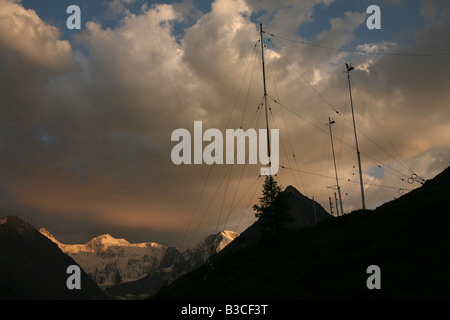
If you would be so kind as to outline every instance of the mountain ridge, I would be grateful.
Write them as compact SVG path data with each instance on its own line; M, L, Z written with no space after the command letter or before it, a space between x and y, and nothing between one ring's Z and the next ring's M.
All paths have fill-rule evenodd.
M51 240L59 246L64 252L68 253L89 252L93 252L97 250L107 250L108 247L164 247L166 246L153 242L131 243L126 240L122 238L115 238L109 233L100 235L93 238L87 242L83 244L66 244L62 243L52 234L44 227L39 229L39 233L40 232Z
M231 231L222 231L218 233L209 235L192 247L182 252L171 246L166 255L166 261L161 263L161 268L151 271L144 277L135 281L120 284L106 289L107 292L115 296L124 296L126 293L145 298L152 294L157 292L163 285L169 284L181 276L206 263L215 255L222 251L233 240L238 236L238 233Z
M426 181L422 186L373 210L357 210L349 214L320 222L313 226L284 233L274 241L259 242L252 246L244 247L214 261L212 266L203 266L181 277L152 296L151 300L179 300L230 299L237 300L260 299L291 300L306 299L310 300L375 299L450 299L450 247L445 244L450 243L450 218L447 211L450 206L450 166L434 178ZM380 267L381 290L370 290L367 285L370 275L367 271L372 264Z
M111 288L118 298L129 298L134 299L150 287L147 287L134 295L115 287L121 284L132 284L139 279L147 277L149 273L160 274L156 279L152 280L154 291L158 290L162 285L171 281L181 274L187 272L203 263L213 254L223 249L238 234L231 231L223 231L205 238L194 246L181 252L174 247L169 247L153 242L131 243L124 239L114 237L110 234L100 235L83 244L64 244L57 240L48 229L44 228L37 229L29 223L15 216L6 216L0 219L0 299L97 299L106 300L113 299L113 295L108 293L106 289ZM82 290L68 290L66 283L69 276L66 272L69 265L80 265ZM110 279L114 283L107 283Z
M51 240L64 252L72 257L103 290L120 297L136 298L132 296L147 295L139 281L144 278L152 277L156 279L146 279L141 282L150 283L151 290L156 291L162 285L172 281L180 275L193 269L206 261L211 255L215 254L221 250L239 234L226 230L208 236L192 247L182 251L174 247L169 247L153 242L131 243L124 239L114 237L109 234L98 235L84 244L64 244L59 241L45 228L40 228L40 232Z
M321 221L334 218L316 201L307 197L290 184L282 191L287 194L287 200L289 204L289 213L293 216L293 221L285 222L284 227L288 230L295 230L311 226ZM257 220L245 230L225 248L212 259L218 259L231 252L233 252L249 246L255 245L261 239L261 229L260 222Z
M66 282L69 276L66 272L68 267L77 264L72 258L62 252L55 243L51 241L30 224L15 216L6 216L0 219L0 299L61 299L65 300L96 299L107 300L112 298L99 288L81 268L81 290L71 290L67 288Z

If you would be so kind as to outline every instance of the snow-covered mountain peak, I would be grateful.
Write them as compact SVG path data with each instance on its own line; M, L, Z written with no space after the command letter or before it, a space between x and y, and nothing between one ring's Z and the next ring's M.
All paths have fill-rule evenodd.
M63 252L67 253L90 252L94 252L97 250L105 250L109 247L120 246L130 246L130 243L124 239L117 239L108 234L101 235L94 238L85 244L65 244L60 242L45 228L40 228L39 232L44 235L58 245Z
M185 260L190 260L189 264L197 264L204 263L212 255L219 252L237 237L240 235L236 232L224 230L216 234L212 234L208 236L198 243L193 247L187 249L183 253Z
M56 244L57 244L59 248L63 251L64 251L63 249L65 245L57 240L46 228L40 228L38 231L52 241Z
M114 238L109 234L105 234L96 237L91 240L85 245L88 250L86 251L94 251L97 249L102 249L100 250L107 249L108 247L129 246L130 246L130 244L127 240L123 239Z
M40 227L39 232L44 235L48 238L53 240L53 239L57 240L56 239L46 228L41 228Z
M233 231L225 230L220 233L220 236L222 236L224 240L234 240L240 234Z
M225 230L221 232L218 238L221 239L217 244L216 246L216 250L217 254L219 252L226 246L231 242L237 237L240 235L236 232Z
M104 288L137 281L149 275L161 280L161 284L155 280L155 286L159 286L164 283L172 281L179 276L206 262L209 257L218 252L240 234L230 231L224 231L208 236L193 247L181 253L176 247L169 247L153 242L131 243L124 239L115 238L110 234L104 234L96 237L84 244L64 244L60 242L45 228L40 228L40 232L59 246L61 250L72 257L91 277L98 285Z
M81 252L87 252L104 251L112 247L142 248L155 248L162 249L167 248L160 244L153 242L131 243L124 239L120 238L115 238L110 234L106 234L100 235L92 239L88 242L84 244L66 244L59 242L46 228L42 228L38 230L48 238L58 245L63 252L71 254L75 254Z

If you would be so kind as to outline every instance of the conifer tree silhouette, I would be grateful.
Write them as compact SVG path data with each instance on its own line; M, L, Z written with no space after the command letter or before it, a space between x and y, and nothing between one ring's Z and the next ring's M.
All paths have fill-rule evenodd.
M256 216L260 222L262 235L265 237L272 237L277 235L284 230L283 226L286 222L293 221L293 217L289 211L290 207L288 201L286 193L283 192L277 181L271 176L266 176L260 201L259 205L254 204L253 208Z

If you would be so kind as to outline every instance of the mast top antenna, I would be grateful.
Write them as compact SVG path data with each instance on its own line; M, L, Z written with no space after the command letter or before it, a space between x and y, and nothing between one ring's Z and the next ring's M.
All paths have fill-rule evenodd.
M351 63L350 65L347 63L345 63L347 70L346 69L347 73L353 70L355 69L351 66Z

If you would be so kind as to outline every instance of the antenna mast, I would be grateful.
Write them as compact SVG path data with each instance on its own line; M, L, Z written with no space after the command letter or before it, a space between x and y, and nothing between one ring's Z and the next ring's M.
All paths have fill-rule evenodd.
M330 132L332 151L334 164L336 179L336 184L338 192L340 208L341 215L343 215L344 214L342 200L340 188L339 183L337 170L335 157L334 148L333 137L332 133L331 124L333 124L336 122L335 121L328 118L329 122L328 123ZM337 202L336 204L336 210L337 208ZM339 211L338 214L339 216Z
M365 205L365 201L364 190L362 173L361 164L360 153L358 144L356 128L355 121L354 111L352 97L350 79L350 71L354 69L354 68L350 66L346 63L346 65L347 69L346 69L348 81L350 98L351 104L352 115L353 119L353 123L355 139L356 148L358 161L359 169L360 184L361 192L362 205L362 209L366 209Z
M269 173L271 169L271 159L270 161L271 154L270 144L269 125L268 120L267 99L267 95L266 86L265 73L264 52L264 48L263 35L264 31L262 29L262 23L260 23L260 40L261 44L262 64L263 79L264 89L265 111L266 118L267 138L267 148L269 163Z

